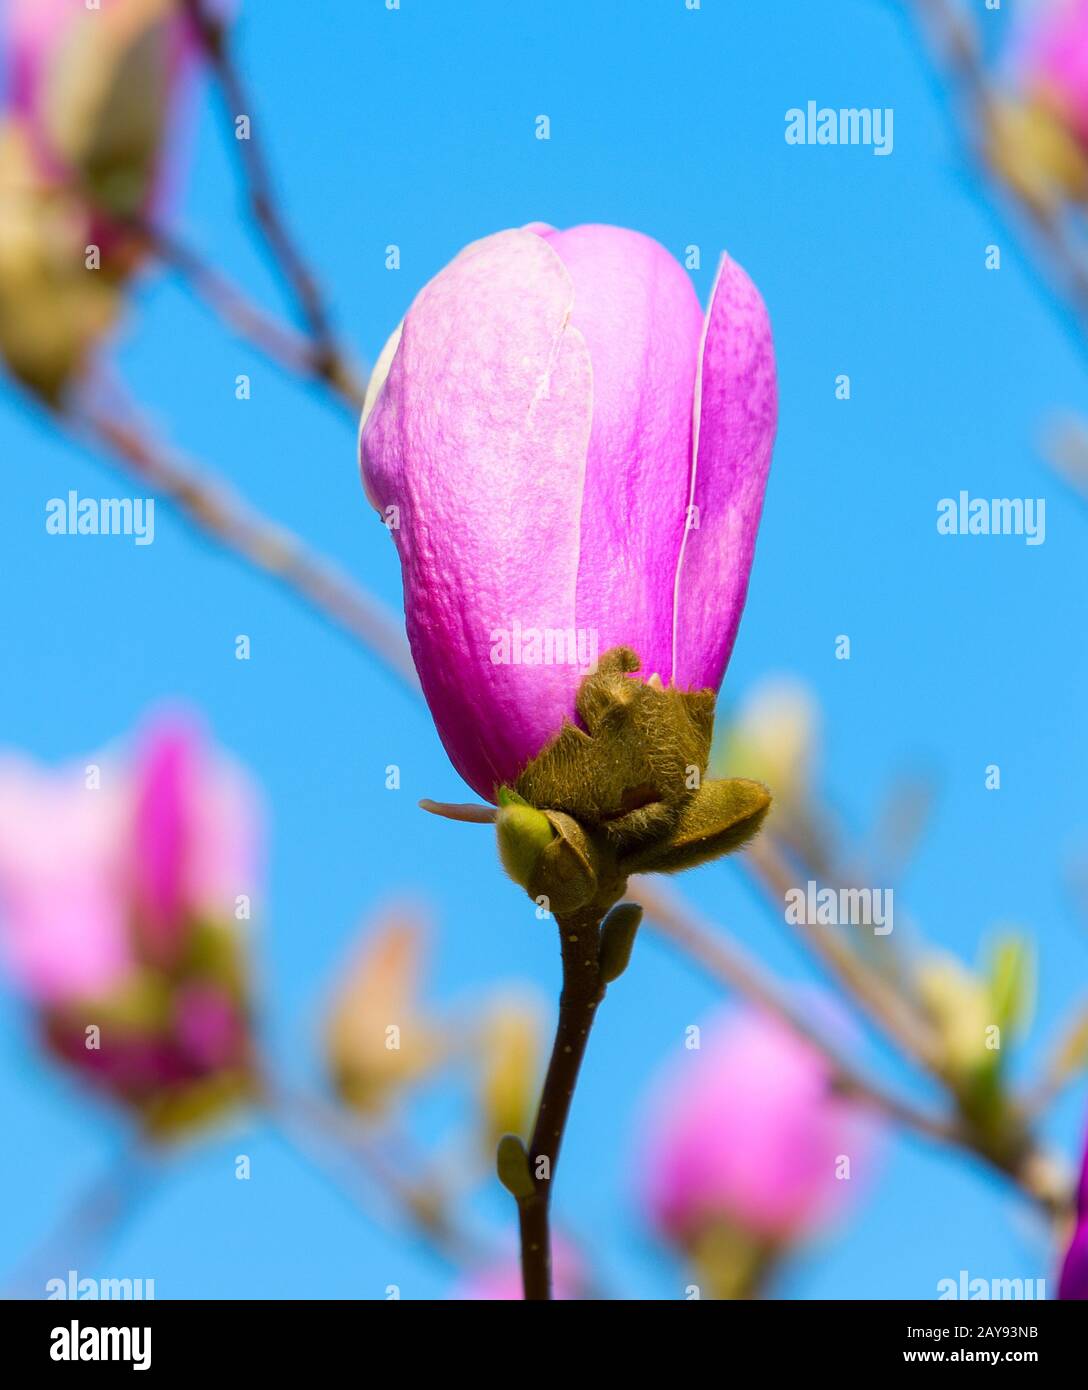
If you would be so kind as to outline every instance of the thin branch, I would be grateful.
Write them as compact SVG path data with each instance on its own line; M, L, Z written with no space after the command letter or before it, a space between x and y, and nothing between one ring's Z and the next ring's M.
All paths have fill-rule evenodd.
M854 1067L769 974L733 940L694 913L679 895L642 877L631 881L627 897L642 904L657 932L718 981L779 1020L818 1051L830 1063L837 1088L886 1115L890 1119L928 1137L947 1144L963 1145L965 1136L955 1120L929 1114L883 1088Z
M1082 340L1088 335L1088 239L1074 236L1057 206L1031 202L996 167L985 137L992 133L1001 103L984 64L976 19L956 0L900 0L901 6L918 14L942 65L948 73L967 116L966 142L974 157L1013 198L1036 232L1050 264L1051 277L1061 284L1077 318Z
M734 943L691 911L679 896L640 878L630 883L628 896L641 903L658 932L726 986L775 1016L821 1052L832 1066L834 1079L841 1090L886 1115L890 1120L984 1162L1011 1182L1056 1222L1064 1220L1071 1208L1072 1192L1067 1175L1030 1139L1014 1164L977 1145L971 1133L955 1118L931 1115L891 1092L856 1069L783 993L776 983Z
M251 300L228 278L178 239L158 226L134 219L128 225L157 259L177 273L199 299L244 340L253 343L262 353L294 374L317 381L330 388L333 399L340 402L353 420L357 420L362 401L354 385L346 389L342 380L330 378L324 369L321 355L311 339L282 323Z
M326 620L345 631L392 671L415 694L419 683L407 644L396 620L352 580L308 548L294 533L262 515L215 480L201 476L187 461L159 447L142 432L138 424L84 402L79 411L60 417L88 434L122 462L127 472L170 502L184 518L234 556L270 576Z
M231 122L241 115L250 117L249 138L236 139L250 210L273 263L286 282L313 344L317 374L353 400L361 410L366 384L357 376L332 327L332 320L316 278L296 244L278 209L269 167L261 141L254 132L254 106L234 61L228 30L204 0L183 0L216 78Z
M558 1159L581 1066L596 1013L607 989L599 962L601 913L594 906L556 920L561 940L562 983L556 1032L527 1156L531 1193L517 1197L524 1297L528 1302L552 1299L550 1205Z
M13 1299L39 1299L45 1296L45 1285L50 1278L67 1278L68 1271L88 1265L96 1251L113 1238L133 1212L147 1190L154 1172L150 1153L134 1142L115 1156L72 1201L40 1246L24 1260L9 1282L2 1297Z
M800 934L829 970L848 990L880 1028L929 1071L939 1073L941 1056L936 1039L920 1017L885 979L864 962L852 948L832 931L817 923L808 923ZM795 875L788 861L778 849L772 833L757 838L742 857L742 862L785 921L785 895L795 886Z
M375 1191L380 1197L384 1214L391 1209L448 1265L456 1269L484 1266L496 1259L495 1253L473 1234L458 1225L435 1189L421 1181L409 1179L349 1117L321 1097L295 1090L273 1090L268 1101L269 1112L292 1146L373 1208ZM367 1183L361 1189L357 1180L362 1175Z

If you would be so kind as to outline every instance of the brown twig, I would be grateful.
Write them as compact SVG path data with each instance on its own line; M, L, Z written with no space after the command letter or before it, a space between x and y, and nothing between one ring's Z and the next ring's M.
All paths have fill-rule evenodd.
M529 1172L534 1191L518 1199L521 1257L524 1297L531 1302L552 1298L550 1205L558 1159L578 1078L596 1011L606 991L599 961L600 913L592 906L579 913L557 919L560 936L563 981L555 1037L528 1151Z
M227 277L170 233L149 223L136 220L129 224L151 254L179 275L199 299L243 339L256 345L262 353L294 374L317 381L330 388L332 398L342 404L353 420L357 419L362 400L354 386L345 390L340 379L332 379L323 368L322 357L311 339L281 322L252 301Z
M418 692L418 680L406 641L395 619L356 583L306 547L295 534L262 515L226 489L222 483L203 477L186 461L153 443L134 420L119 419L115 414L84 404L79 411L62 417L68 424L83 430L124 463L126 471L169 501L191 523L232 555L267 574L325 619L349 634L374 655L412 691Z
M217 82L232 124L237 117L245 114L250 120L249 139L235 139L244 175L247 198L252 215L275 267L285 279L313 345L314 371L361 409L366 385L356 374L333 329L332 320L316 278L287 229L276 202L270 170L261 141L253 134L253 104L233 58L228 31L204 0L183 0Z

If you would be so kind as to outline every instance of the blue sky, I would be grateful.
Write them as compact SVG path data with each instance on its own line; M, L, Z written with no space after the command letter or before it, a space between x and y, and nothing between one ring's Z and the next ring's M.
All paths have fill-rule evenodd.
M973 178L918 40L893 5L718 1L531 5L327 0L322 6L244 5L238 42L286 212L330 292L342 332L371 361L419 287L472 237L526 221L620 223L703 254L693 282L705 302L718 250L726 247L762 288L774 324L780 375L780 428L748 606L724 692L734 702L767 673L792 672L814 687L824 707L826 791L848 825L862 832L892 776L922 766L938 780L938 807L899 895L932 940L969 958L995 922L1029 926L1040 942L1040 1009L1025 1068L1083 991L1087 942L1063 880L1068 857L1085 838L1083 578L1088 512L1047 470L1038 443L1048 418L1083 401L1083 359L1060 309ZM269 881L259 934L269 1048L287 1075L316 1078L321 1001L364 913L407 888L434 902L441 933L430 984L435 999L470 997L500 978L556 989L553 936L497 868L489 834L424 816L418 797L463 798L426 713L371 660L160 510L154 544L46 536L45 502L58 494L117 495L117 477L92 449L63 439L10 389L0 395L5 487L0 740L55 761L100 747L165 698L190 700L262 783L270 810ZM142 281L114 353L116 367L166 434L398 606L396 555L362 500L350 423L221 328L168 275ZM392 1282L408 1297L441 1296L450 1277L419 1245L357 1214L268 1127L258 1122L195 1147L149 1193L113 1246L82 1271L155 1277L158 1296L381 1297ZM630 1147L648 1074L715 1005L716 992L647 936L601 1015L563 1160L558 1209L600 1252L606 1281L624 1296L679 1297L680 1271L648 1240L631 1197ZM965 1162L903 1137L858 1219L791 1267L778 1288L787 1297L934 1296L940 1278L1052 1276L1040 1231L1000 1185ZM120 1128L35 1053L26 1018L8 995L0 1019L1 1271L9 1270L116 1148ZM215 103L203 101L179 223L184 235L256 295L275 305L278 292L244 225ZM788 980L809 979L807 963L734 866L689 874L684 890ZM1047 542L937 536L936 503L962 489L986 497L1046 497ZM785 112L812 99L822 105L894 107L894 153L785 144ZM1083 1087L1058 1107L1050 1129L1071 1156L1083 1127ZM480 1198L476 1215L499 1228L509 1215L501 1192ZM418 1122L425 1141L447 1118L439 1095ZM984 18L996 48L1012 6ZM865 1059L911 1085L878 1046ZM233 1179L236 1153L252 1155L251 1182ZM252 636L252 660L234 660L238 632ZM252 376L252 400L234 399L236 374ZM984 790L988 763L1002 766L1001 792ZM986 245L1001 246L1001 271L985 270ZM851 400L835 400L837 374L851 375ZM851 635L851 661L834 658L839 633ZM387 764L402 768L401 790L385 790ZM533 138L540 113L551 117L551 140ZM389 243L401 247L400 271L384 268Z

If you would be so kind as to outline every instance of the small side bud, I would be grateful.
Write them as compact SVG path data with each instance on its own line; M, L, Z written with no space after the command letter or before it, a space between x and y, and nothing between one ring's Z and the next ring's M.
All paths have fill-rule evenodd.
M556 836L546 814L524 804L509 803L500 807L495 820L500 860L507 874L522 887L528 889L542 854Z
M565 813L550 811L545 814L556 835L537 860L528 889L531 897L547 896L553 912L562 915L579 910L595 898L598 887L598 856L591 839L580 824Z
M536 1191L530 1171L528 1154L522 1141L517 1135L505 1134L498 1143L496 1161L497 1174L501 1183L514 1198L519 1201L532 1197Z
M637 931L644 915L642 905L635 903L625 902L616 905L607 915L602 925L599 952L599 962L602 981L607 985L623 974L629 963Z

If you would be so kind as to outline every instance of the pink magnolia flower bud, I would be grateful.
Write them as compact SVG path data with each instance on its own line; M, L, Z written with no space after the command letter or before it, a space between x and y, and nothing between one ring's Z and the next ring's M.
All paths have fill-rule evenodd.
M80 0L8 0L5 23L10 73L9 107L28 133L44 178L80 187L103 214L97 229L100 241L110 241L109 212L124 215L150 212L163 192L164 154L172 119L198 55L199 41L184 6L176 0L117 0L89 10Z
M392 532L402 563L408 633L421 682L445 748L461 775L481 796L494 800L496 785L511 781L573 714L576 690L598 655L618 645L634 649L644 672L688 689L719 688L743 608L776 422L776 379L769 321L759 293L740 267L724 256L705 321L686 273L659 244L631 230L585 225L563 232L538 225L494 234L467 247L421 291L377 364L361 426L361 465L368 497Z
M644 1198L656 1227L683 1247L696 1241L706 1224L722 1220L775 1244L801 1238L847 1203L866 1174L873 1135L872 1122L857 1104L833 1093L828 1064L820 1054L776 1020L752 1011L728 1015L703 1032L701 1049L686 1052L670 1064L652 1101L646 1152L642 1166Z
M0 763L0 950L16 983L35 1007L50 1047L81 1074L139 1110L150 1129L164 1132L249 1090L252 1074L245 961L235 919L237 900L251 895L256 871L256 814L252 795L238 771L206 746L193 722L171 715L149 725L130 764L115 758L54 772L21 760Z
M1088 1300L1088 1142L1086 1144L1077 1199L1077 1222L1072 1241L1065 1257L1059 1285L1059 1300Z
M1017 64L1022 80L1034 96L1051 109L1084 144L1088 146L1088 0L1050 0L1031 13L1022 49L1017 56Z

